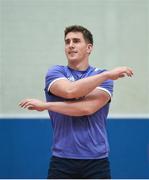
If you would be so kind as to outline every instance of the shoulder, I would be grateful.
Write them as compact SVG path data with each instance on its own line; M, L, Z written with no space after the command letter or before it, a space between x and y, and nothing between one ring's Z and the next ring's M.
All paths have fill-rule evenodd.
M61 65L55 65L51 67L50 67L47 72L46 75L48 75L52 73L64 72L65 66Z
M107 79L107 80L103 82L103 84L113 86L113 80L109 79ZM99 73L102 73L108 71L107 69L101 69L100 68Z
M53 65L55 66L50 67L47 72L45 78L45 80L47 91L49 86L50 85L57 80L60 79L66 78L65 71L65 66L57 65Z
M113 92L113 88L114 84L113 80L109 79L108 79L101 84L100 85L101 89L102 88L108 89L111 93ZM95 69L94 71L98 74L102 73L109 70L105 69L102 69L96 68Z
M102 73L103 72L107 71L107 69L102 69L95 67L94 66L94 71L98 74Z
M94 72L96 72L96 74L100 74L109 70L105 69L94 68ZM109 79L109 80L106 81L113 81Z
M56 70L59 71L57 70L62 70L66 67L62 65L54 65L52 66L47 70L49 71Z

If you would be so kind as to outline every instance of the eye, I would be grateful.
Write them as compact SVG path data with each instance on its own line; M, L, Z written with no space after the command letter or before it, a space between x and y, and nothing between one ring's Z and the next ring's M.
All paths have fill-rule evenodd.
M80 41L80 39L76 38L74 38L73 41L75 43L79 43Z
M65 43L67 46L70 42L70 40L68 39L67 40L66 38Z

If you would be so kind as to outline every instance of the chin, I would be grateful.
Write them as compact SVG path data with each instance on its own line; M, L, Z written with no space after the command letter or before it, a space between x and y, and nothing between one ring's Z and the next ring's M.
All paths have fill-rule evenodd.
M75 62L79 60L76 58L71 58L73 57L69 58L68 59L69 62Z

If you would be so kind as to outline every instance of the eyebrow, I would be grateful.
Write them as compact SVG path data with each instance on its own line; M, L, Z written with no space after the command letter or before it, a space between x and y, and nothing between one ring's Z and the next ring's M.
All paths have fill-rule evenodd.
M80 40L80 38L72 38L72 40ZM67 38L66 40L65 38L65 42L70 40L70 38Z

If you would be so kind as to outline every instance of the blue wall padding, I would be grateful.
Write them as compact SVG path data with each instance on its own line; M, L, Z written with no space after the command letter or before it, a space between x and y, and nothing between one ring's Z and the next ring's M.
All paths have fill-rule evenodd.
M47 173L51 154L52 134L52 130L50 120L46 119L1 119L0 122L0 178L3 179L16 179L20 178L31 179L42 179L47 177ZM136 178L142 179L149 178L149 119L108 119L108 131L110 146L110 157L112 173L112 178L127 179Z

